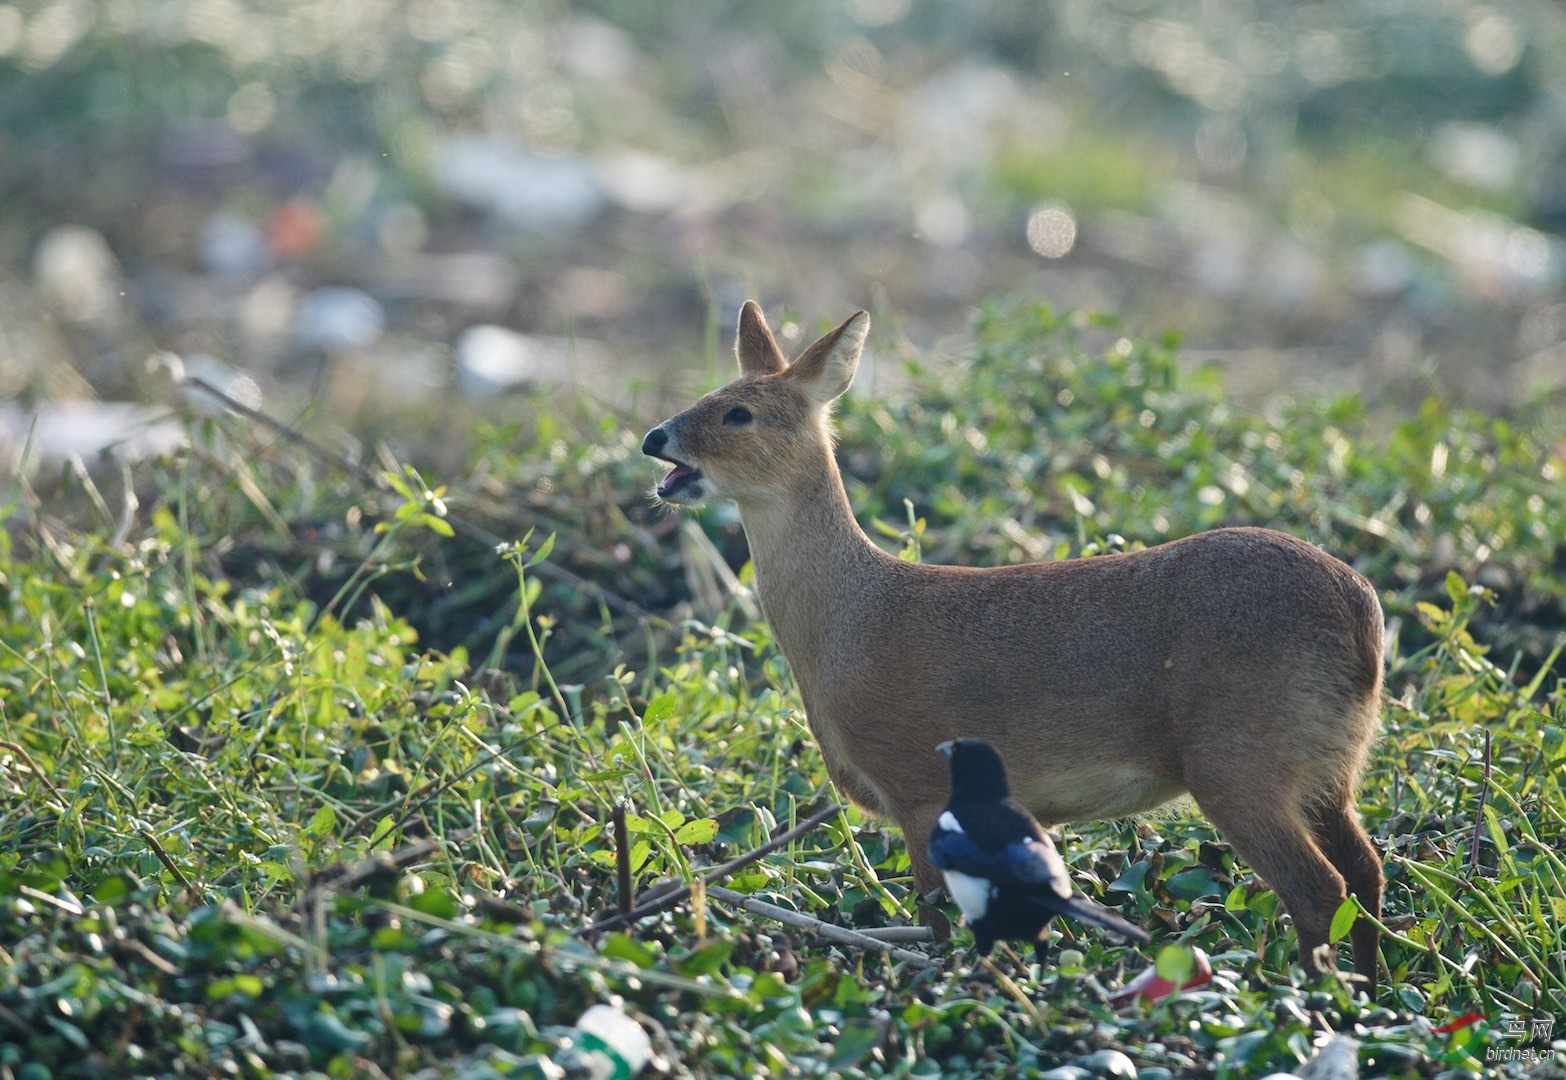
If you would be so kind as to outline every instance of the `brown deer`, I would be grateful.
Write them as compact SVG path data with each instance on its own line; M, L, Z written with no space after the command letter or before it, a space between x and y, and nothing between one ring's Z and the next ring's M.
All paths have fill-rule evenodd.
M642 452L674 466L655 488L659 500L684 507L722 498L736 503L749 544L761 606L792 671L829 773L844 794L905 832L917 893L929 895L943 880L922 849L948 795L940 742L966 737L988 740L1002 753L1017 799L1045 824L1132 815L1189 793L1241 856L1272 886L1293 918L1304 966L1314 976L1329 968L1329 923L1349 892L1378 919L1383 881L1380 856L1357 819L1354 786L1379 723L1384 618L1373 585L1348 566L1289 534L1258 528L1220 528L1136 552L990 568L935 566L904 562L875 546L857 524L834 459L829 408L851 385L870 319L861 310L788 364L754 301L740 312L736 350L741 376L647 433ZM1356 973L1375 989L1378 926L1361 917L1350 932Z

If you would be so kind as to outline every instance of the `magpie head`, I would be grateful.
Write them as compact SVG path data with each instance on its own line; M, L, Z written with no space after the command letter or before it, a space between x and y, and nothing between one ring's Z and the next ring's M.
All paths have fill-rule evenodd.
M951 802L956 803L1005 799L1010 794L1005 767L1001 756L989 742L980 739L964 738L940 743L936 749L948 759L951 785Z

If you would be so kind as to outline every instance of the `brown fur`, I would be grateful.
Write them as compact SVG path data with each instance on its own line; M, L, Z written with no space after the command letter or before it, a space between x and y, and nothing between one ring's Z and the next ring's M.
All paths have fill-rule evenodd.
M1380 856L1358 822L1353 789L1379 722L1383 617L1373 586L1345 564L1287 534L1256 528L1217 529L1134 553L983 569L908 564L880 551L857 526L832 453L828 409L851 381L869 322L860 311L787 366L756 304L746 302L736 343L742 376L648 433L646 452L698 468L702 476L665 494L675 504L733 499L748 536L761 604L792 670L830 774L849 798L903 828L921 896L942 882L921 847L946 799L947 778L935 744L960 737L983 737L1001 750L1018 799L1045 824L1129 815L1189 793L1233 846L1274 888L1292 915L1307 970L1323 972L1330 920L1348 891L1379 918L1382 881ZM1357 973L1375 985L1377 927L1360 919L1351 935Z

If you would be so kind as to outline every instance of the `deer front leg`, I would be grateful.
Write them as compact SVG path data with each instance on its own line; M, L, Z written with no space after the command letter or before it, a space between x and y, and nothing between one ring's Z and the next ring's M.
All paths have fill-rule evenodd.
M941 807L937 806L899 819L910 858L917 915L920 923L931 928L937 942L945 942L950 938L952 930L950 921L938 905L945 894L945 882L941 871L928 859L927 842Z

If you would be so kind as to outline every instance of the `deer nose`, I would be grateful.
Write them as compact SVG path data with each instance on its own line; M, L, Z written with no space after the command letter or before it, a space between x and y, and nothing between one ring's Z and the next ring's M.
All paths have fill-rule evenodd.
M642 453L649 456L659 456L667 444L668 436L664 429L661 425L650 430L645 437L642 446Z

